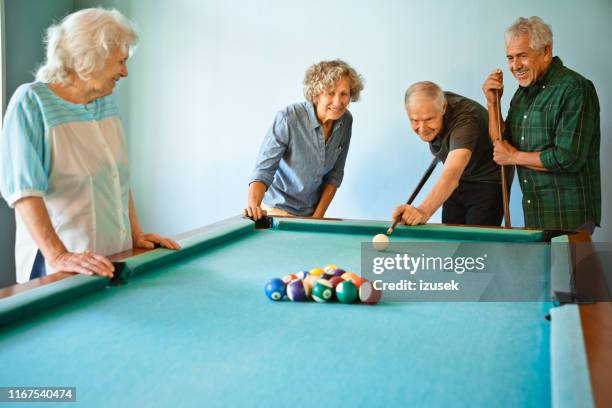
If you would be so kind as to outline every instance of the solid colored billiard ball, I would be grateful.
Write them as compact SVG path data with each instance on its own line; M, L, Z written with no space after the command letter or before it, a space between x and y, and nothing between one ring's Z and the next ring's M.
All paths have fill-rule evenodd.
M330 285L331 283L334 289L336 288L338 284L344 281L340 276L335 276L330 279L329 278Z
M349 281L343 281L336 286L336 296L338 300L342 303L348 303L346 304L353 303L357 299L358 295L357 288L353 282Z
M345 280L347 280L353 282L358 289L363 283L367 281L366 279L360 276L354 275L356 276L352 276Z
M308 293L307 289L304 285L303 280L297 279L290 282L287 286L286 291L287 295L290 300L295 302L300 301L306 301L308 298Z
M320 279L316 281L316 282L312 290L312 297L316 302L321 303L326 302L332 298L333 292L333 288L332 284L328 281L324 279Z
M379 290L374 288L373 284L369 281L365 281L359 288L359 296L361 303L368 304L372 305L377 303L381 300L382 292Z
M346 271L344 269L338 268L332 272L333 276L339 276L341 277Z
M346 280L350 280L359 276L354 273L355 272L346 272L341 275L342 279Z
M282 280L278 278L274 278L269 281L265 286L265 293L268 298L275 301L279 301L284 297L286 292L285 288L285 284Z
M318 268L314 268L309 271L309 274L314 275L320 277L324 272L325 271L321 268L320 268L316 267Z
M373 246L377 251L382 251L386 250L389 246L389 237L385 234L378 234L374 236L372 240Z

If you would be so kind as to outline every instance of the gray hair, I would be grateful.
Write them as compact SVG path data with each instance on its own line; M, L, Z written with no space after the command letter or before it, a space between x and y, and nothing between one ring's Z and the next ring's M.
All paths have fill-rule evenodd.
M409 86L409 87L406 91L404 99L404 103L406 107L409 105L411 98L418 94L427 98L428 99L433 101L438 111L443 111L446 101L443 91L438 85L433 82L429 81L420 81L422 82L417 82Z
M67 83L69 73L73 72L83 80L91 79L91 74L103 68L108 57L117 47L131 55L138 41L138 36L135 30L133 23L116 10L108 10L101 8L88 8L68 15L60 22L48 28L45 39L46 47L46 60L36 73L36 80L41 82L48 83L52 82Z
M541 51L548 45L552 46L553 40L553 34L550 26L543 21L540 17L534 16L528 18L520 17L509 27L505 30L505 38L507 43L510 39L525 35L529 35L530 41L530 47L534 50Z
M360 93L363 89L363 78L350 66L344 61L337 59L338 60L324 61L314 64L307 69L303 83L304 87L304 95L307 100L314 103L316 98L326 90L333 87L336 81L342 77L346 77L349 81L351 101L355 102L359 100Z

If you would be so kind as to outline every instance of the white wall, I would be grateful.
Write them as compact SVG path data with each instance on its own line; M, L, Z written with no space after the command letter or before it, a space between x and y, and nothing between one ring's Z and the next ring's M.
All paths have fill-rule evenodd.
M130 143L133 189L142 222L147 229L173 234L239 213L246 200L247 182L262 139L277 110L290 103L302 100L301 83L306 67L321 59L342 58L354 66L367 80L361 101L350 106L354 117L353 137L343 184L326 216L349 218L387 219L393 207L407 199L430 160L427 146L411 132L401 103L406 86L417 80L432 80L447 89L484 102L480 86L492 68L503 67L506 75L504 113L517 84L505 66L503 31L518 16L539 15L552 26L555 38L554 52L569 66L593 81L598 91L602 110L603 229L598 232L595 239L612 241L610 190L606 175L610 173L610 129L612 52L609 40L612 36L612 3L607 0L577 2L520 0L512 2L468 1L438 1L427 4L417 1L287 1L229 2L184 0L148 1L108 1L137 22L142 42L129 63L130 77L120 83L118 95ZM513 225L523 225L519 186L514 184L511 205ZM83 1L76 3L81 7L99 3ZM431 221L440 221L439 212Z

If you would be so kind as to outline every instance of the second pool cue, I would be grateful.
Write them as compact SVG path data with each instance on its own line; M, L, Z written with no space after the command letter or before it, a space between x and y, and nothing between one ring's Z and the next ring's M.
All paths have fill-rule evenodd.
M511 228L510 212L509 207L509 202L508 189L505 170L505 166L500 164L501 172L501 182L502 194L504 217L504 222L505 228ZM500 91L497 92L497 103L498 103L496 112L498 125L498 140L502 141L501 119L500 115L501 107L501 100Z

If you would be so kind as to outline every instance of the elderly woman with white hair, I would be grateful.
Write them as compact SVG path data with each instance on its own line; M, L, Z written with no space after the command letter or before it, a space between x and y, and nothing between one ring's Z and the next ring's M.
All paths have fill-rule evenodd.
M138 39L132 23L117 11L96 8L82 10L66 16L60 23L49 28L47 34L47 59L36 75L36 82L21 85L13 95L7 109L0 146L2 165L0 188L6 202L17 210L16 261L18 283L59 271L69 271L92 275L113 276L114 268L106 256L136 247L151 248L158 244L167 248L178 249L178 243L155 234L144 234L139 224L130 190L127 148L117 108L111 96L117 82L128 75L126 62Z
M349 102L358 100L363 87L361 76L343 60L321 61L311 66L306 72L304 82L304 93L306 101L290 105L278 113L264 139L249 186L247 207L243 214L257 220L266 212L270 215L323 217L342 181L352 130L352 115L348 110Z

